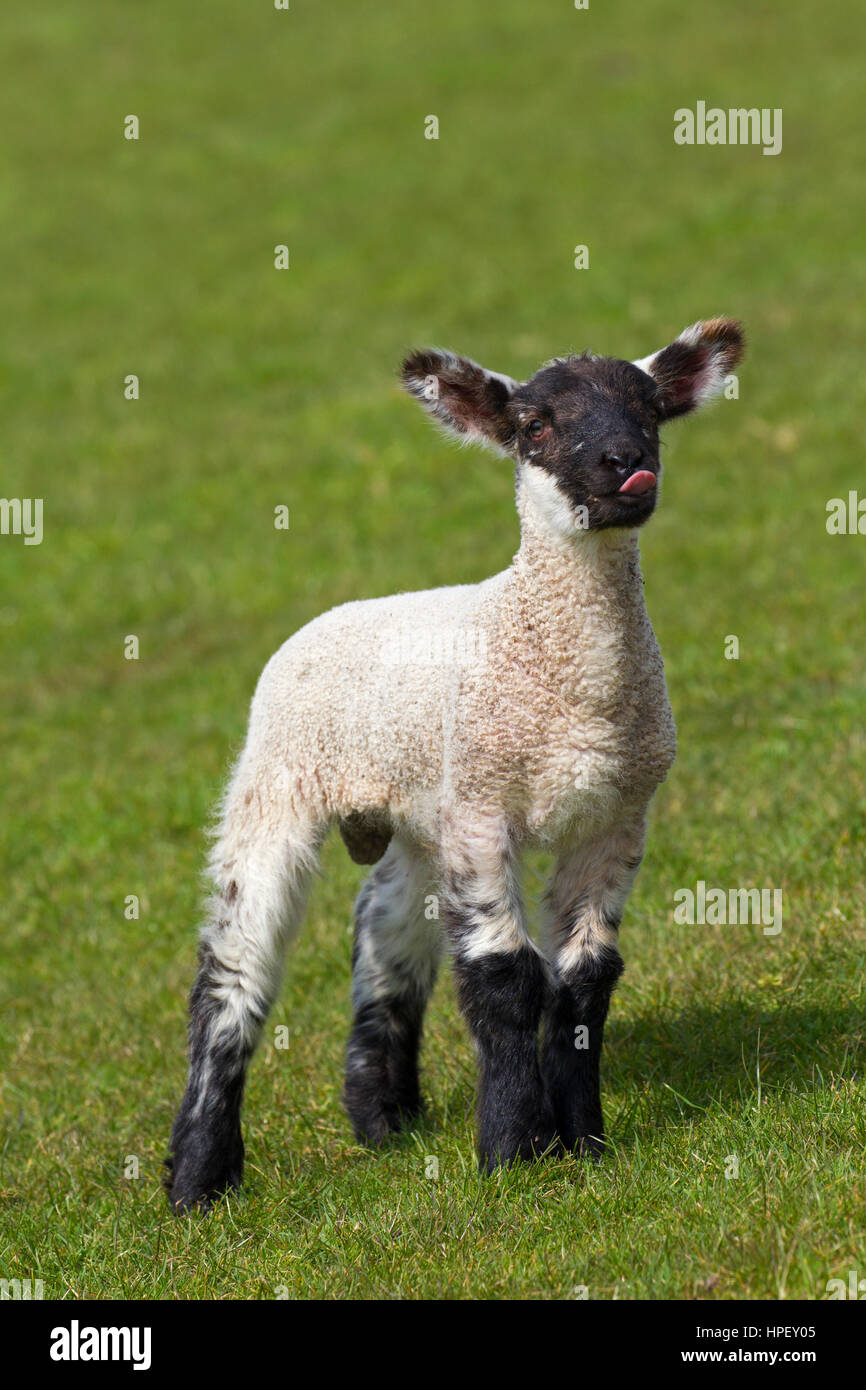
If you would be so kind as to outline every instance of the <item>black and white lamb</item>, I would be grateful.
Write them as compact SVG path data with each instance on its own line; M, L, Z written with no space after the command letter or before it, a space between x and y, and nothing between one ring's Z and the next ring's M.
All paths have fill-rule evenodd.
M478 1148L483 1169L562 1150L599 1155L604 1141L598 1072L603 1029L612 992L623 967L617 940L623 908L643 855L648 804L675 759L675 732L660 655L644 604L637 531L655 510L660 472L659 427L719 393L744 351L740 325L721 318L697 323L660 351L637 362L587 355L554 360L523 384L445 351L413 351L402 366L403 383L435 420L462 439L486 444L515 462L522 542L509 568L481 583L349 603L320 616L286 642L265 666L252 703L247 740L226 792L210 867L216 888L201 937L199 971L190 1000L190 1079L172 1134L167 1183L174 1210L204 1207L241 1180L244 1151L239 1118L246 1070L278 988L288 942L298 926L321 841L336 820L353 860L375 865L357 899L353 970L354 1025L348 1046L345 1103L358 1139L377 1146L420 1111L417 1052L443 941L453 958L460 1003L480 1058ZM519 855L528 846L556 853L541 946L527 932L519 885Z

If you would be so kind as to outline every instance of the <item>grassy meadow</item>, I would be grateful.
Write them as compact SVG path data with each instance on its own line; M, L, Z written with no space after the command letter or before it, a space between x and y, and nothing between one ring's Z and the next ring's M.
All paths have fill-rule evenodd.
M827 534L826 503L866 484L862 461L864 315L862 57L850 35L858 6L740 0L721 6L626 0L578 11L565 0L419 3L154 3L48 2L3 10L0 172L2 494L45 501L42 544L0 534L0 697L3 721L0 946L0 1276L42 1279L46 1298L241 1299L629 1299L824 1298L827 1280L866 1270L863 879L866 682L863 536ZM520 377L554 354L587 349L633 359L664 345L686 324L720 313L742 318L750 341L737 396L667 429L663 504L641 540L648 606L665 659L681 753L654 806L648 852L622 927L626 973L611 1008L603 1071L611 1155L596 1169L568 1159L479 1178L472 1149L474 1061L447 971L436 988L423 1053L427 1119L378 1156L356 1146L338 1098L349 1011L351 903L364 874L333 838L246 1093L246 1189L204 1221L170 1216L159 1170L185 1077L185 997L192 981L207 820L242 734L255 679L273 649L318 612L348 599L480 579L507 565L519 539L508 463L444 443L398 389L394 371L408 346L435 342ZM675 145L674 110L697 103L783 109L784 150ZM783 930L674 923L673 893L696 884L783 889ZM544 862L527 865L527 898L538 901ZM139 140L123 138L127 115L139 116ZM589 268L574 269L575 245L588 246ZM276 506L289 507L289 530L274 528Z

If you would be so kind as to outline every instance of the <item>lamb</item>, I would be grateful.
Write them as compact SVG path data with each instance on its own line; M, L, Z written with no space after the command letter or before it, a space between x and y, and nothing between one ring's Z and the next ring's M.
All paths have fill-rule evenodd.
M605 1144L598 1069L606 1014L623 962L618 949L619 920L643 855L648 804L674 761L676 738L660 655L644 604L637 532L654 510L660 486L659 426L717 395L744 351L741 325L719 317L690 326L667 347L635 363L587 354L553 360L523 384L446 351L413 351L402 365L402 385L446 431L513 459L521 530L520 548L507 570L480 583L345 604L321 616L291 637L267 663L253 698L247 740L226 792L210 865L215 888L201 937L199 969L190 999L189 1081L172 1133L166 1183L173 1210L208 1209L220 1194L240 1185L244 1153L240 1116L246 1069L279 986L287 944L298 925L321 842L335 821L354 860L374 866L356 901L353 961L354 1023L348 1045L344 1101L358 1141L379 1146L422 1109L417 1065L423 1018L444 943L452 957L460 1005L479 1054L478 1153L482 1171L555 1152L599 1157ZM528 933L517 879L521 850L542 846L556 855L540 945Z

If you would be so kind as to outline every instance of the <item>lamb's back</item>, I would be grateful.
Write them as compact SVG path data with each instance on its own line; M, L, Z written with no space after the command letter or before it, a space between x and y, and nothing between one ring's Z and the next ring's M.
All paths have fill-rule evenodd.
M501 577L476 585L461 585L345 603L317 617L285 642L266 665L258 684L251 711L250 743L261 747L263 758L290 768L307 786L317 784L332 815L386 805L398 812L441 784L448 737L466 664L483 660L483 638L474 621Z

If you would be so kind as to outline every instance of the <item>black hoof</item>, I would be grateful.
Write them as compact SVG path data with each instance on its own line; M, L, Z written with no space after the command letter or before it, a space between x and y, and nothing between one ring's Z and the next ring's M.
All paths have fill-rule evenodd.
M361 1107L354 1105L344 1096L347 1111L357 1142L367 1147L380 1148L392 1138L420 1119L424 1112L424 1106L420 1100L408 1102L404 1105L378 1104L366 1104Z
M180 1143L172 1142L173 1153L166 1159L164 1181L170 1207L178 1215L195 1211L206 1214L225 1193L239 1190L243 1174L244 1146L239 1131L229 1144L215 1145L212 1139L189 1133Z
M560 1156L562 1151L561 1141L550 1121L544 1121L520 1136L497 1140L482 1140L479 1144L479 1166L482 1172L489 1176L501 1167L508 1167L519 1162L534 1162L543 1158Z
M559 1141L562 1152L572 1155L580 1159L585 1159L595 1162L600 1162L606 1152L606 1141L602 1127L598 1125L592 1133L586 1132L577 1134L570 1132L565 1135L560 1134Z

